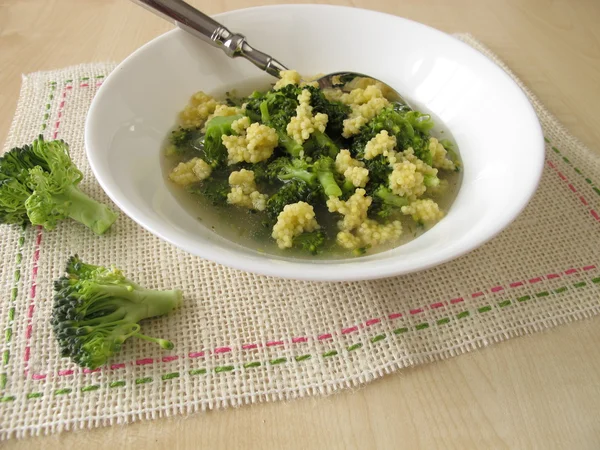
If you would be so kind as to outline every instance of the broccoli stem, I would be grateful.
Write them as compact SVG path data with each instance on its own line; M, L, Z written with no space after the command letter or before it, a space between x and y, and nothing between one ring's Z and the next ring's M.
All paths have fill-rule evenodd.
M383 201L383 203L399 208L403 206L408 206L409 202L406 198L399 196L395 194L389 189L383 186L381 186L375 190L374 195Z
M68 216L74 220L83 224L88 227L97 234L100 235L107 231L117 218L117 214L106 206L89 197L75 186L69 186L60 194L54 195L58 203L69 203Z
M166 314L182 304L182 292L178 290L169 290L163 291L147 289L134 289L129 286L113 285L99 285L96 291L101 294L128 300L133 303L145 306L138 312L142 315L139 320L150 317Z
M327 149L327 155L333 158L335 158L339 152L339 148L331 139L328 135L317 130L315 130L312 135L316 142L318 147Z
M318 178L324 190L325 195L328 197L332 196L336 197L340 197L342 195L342 191L337 184L333 173L329 171L325 171L319 170L317 173Z
M304 149L302 145L298 143L289 136L287 135L286 131L282 129L278 129L274 127L277 133L280 145L284 147L287 153L294 157L299 157L303 153ZM271 118L268 107L267 101L263 101L260 105L261 117L262 122L268 126L272 126L271 122Z

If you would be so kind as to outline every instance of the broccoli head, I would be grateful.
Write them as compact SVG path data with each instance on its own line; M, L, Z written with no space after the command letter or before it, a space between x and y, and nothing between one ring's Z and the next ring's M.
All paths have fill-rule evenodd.
M371 207L369 209L369 213L371 216L375 215L381 219L385 219L398 211L401 207L409 204L409 202L406 198L396 195L388 188L383 185L379 185L373 192L369 193L373 200Z
M314 255L318 253L325 243L326 239L325 233L321 230L317 230L312 232L306 232L299 235L294 238L292 243L293 247L297 248Z
M84 175L73 163L69 155L68 146L61 140L45 141L41 135L32 144L19 148L14 148L0 158L0 222L12 224L19 223L30 223L36 225L41 225L50 230L56 227L59 222L69 217L85 225L98 234L103 234L116 220L117 214L104 205L87 196L77 187Z
M276 159L268 165L266 174L267 178L272 181L276 179L283 181L298 180L314 187L317 183L317 177L311 170L311 166L305 160L299 159L293 159L285 157L281 157Z
M107 268L84 263L76 255L67 262L66 275L56 280L54 284L55 292L51 323L63 357L69 357L80 366L94 369L103 365L115 354L120 351L125 341L132 336L156 343L164 349L173 349L173 344L167 340L149 337L140 333L140 321L147 318L166 314L182 304L182 294L180 290L162 291L144 289L128 279L117 268Z
M314 113L322 113L327 114L328 118L326 133L333 135L341 135L343 130L343 121L347 118L351 110L350 106L344 104L338 101L329 101L325 96L322 90L319 88L311 86L304 86L298 90L307 89L311 92L311 104Z
M230 190L230 186L227 179L223 178L212 178L201 183L194 185L187 190L193 194L200 194L215 206L223 206L227 204L227 197Z
M287 182L271 196L268 198L266 206L267 223L270 227L276 222L279 214L287 204L291 204L303 201L313 205L322 194L319 184L317 188L311 187L304 182L296 179Z
M222 137L233 134L232 125L235 121L243 117L242 115L235 115L233 116L218 116L213 118L206 123L206 129L202 144L203 157L206 162L214 168L224 165L228 157L228 152L222 141Z

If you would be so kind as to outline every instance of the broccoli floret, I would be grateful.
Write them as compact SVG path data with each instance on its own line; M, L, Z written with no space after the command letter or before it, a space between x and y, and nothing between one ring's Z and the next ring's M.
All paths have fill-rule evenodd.
M305 160L297 159L293 159L285 157L281 157L276 159L267 166L267 178L270 180L278 179L282 181L297 180L301 181L313 187L317 184L317 176L311 171L311 167Z
M327 114L328 118L326 133L333 135L341 135L343 130L343 122L348 116L351 110L350 106L349 106L337 101L330 101L326 98L321 89L311 86L306 86L299 89L308 89L311 93L311 98L310 102L314 113L322 113Z
M117 214L104 205L87 196L77 186L84 176L73 163L70 158L67 144L62 141L45 141L41 135L30 145L19 148L13 148L0 159L0 222L9 224L26 223L43 226L49 230L54 229L58 222L69 217L85 225L98 234L103 234L116 220Z
M389 134L395 136L398 148L402 150L412 147L416 156L431 166L432 160L432 156L428 148L429 142L429 132L434 125L429 115L420 113L415 111L397 111L393 106L385 108L369 122L361 128L360 133L354 139L350 148L351 153L356 156L362 158L366 144L370 140L382 130L387 130Z
M314 255L318 253L326 241L326 237L325 233L321 230L315 230L317 231L303 233L295 237L292 242L293 247L303 250Z
M116 268L107 268L83 263L76 255L67 262L66 275L55 281L54 285L55 295L51 323L63 357L69 357L80 366L94 369L105 364L109 358L121 350L123 343L132 336L156 343L163 348L170 349L174 346L170 341L149 337L140 333L140 321L147 318L166 314L182 304L182 294L180 290L162 291L144 289L128 279Z
M388 188L383 185L379 185L371 194L372 199L373 197L373 202L369 210L371 216L375 215L382 219L388 218L389 216L398 211L401 207L409 204L409 202L406 198L396 195Z
M315 159L321 156L328 156L334 159L339 152L339 146L325 133L320 132L319 130L315 130L309 139L305 144L305 148L306 152L311 158Z
M330 157L321 157L313 164L314 170L323 189L323 191L326 197L334 196L335 197L339 197L342 195L342 191L336 181L334 171L334 160Z
M389 162L386 157L382 155L378 155L378 156L370 160L363 160L364 163L369 172L369 180L368 187L372 189L380 185L389 185L389 176L392 171L392 167L390 166Z
M215 206L222 206L227 204L227 196L230 191L230 186L227 179L219 178L211 178L198 185L194 185L187 190L193 194L199 194L208 200Z
M169 141L171 145L167 147L166 155L169 156L176 155L181 156L192 157L199 152L203 151L204 140L202 135L197 127L188 128L178 127L177 129L173 130L169 136Z
M267 201L266 207L267 221L267 225L270 226L276 222L279 214L287 204L291 204L303 201L311 204L315 204L316 200L322 195L320 187L312 188L304 182L297 180L292 180L286 183L271 196Z
M289 117L286 122L287 112L285 106L281 106L282 110L275 115L270 114L271 108L268 100L265 100L260 104L261 118L262 123L276 130L279 139L279 143L290 156L297 158L303 153L304 149L302 145L298 143L288 135L286 129Z
M443 139L439 141L446 150L450 160L454 163L455 167L455 171L458 172L460 171L460 160L456 151L453 143L447 139Z
M203 142L203 152L204 160L213 167L219 167L227 162L228 154L227 150L222 141L222 136L233 134L232 123L244 116L242 115L236 115L232 116L218 116L213 118L206 123L206 130Z

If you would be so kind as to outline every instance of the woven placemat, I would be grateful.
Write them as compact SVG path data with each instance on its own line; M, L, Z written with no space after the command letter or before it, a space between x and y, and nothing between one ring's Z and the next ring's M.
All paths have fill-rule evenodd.
M453 262L418 274L369 282L343 283L314 283L287 281L240 272L191 256L159 240L122 215L110 232L100 238L69 220L50 233L36 228L0 227L0 325L5 331L0 338L2 361L0 373L0 438L5 438L134 421L260 401L289 399L312 394L326 394L372 380L401 368L457 355L498 341L600 313L600 188L600 161L560 125L530 92L526 90L538 113L547 139L546 165L539 190L519 219L487 245ZM144 323L145 334L169 338L176 346L168 353L140 340L130 340L113 364L93 372L82 370L60 356L49 325L52 297L52 280L61 274L66 258L75 253L93 264L114 264L143 285L153 288L181 288L185 293L185 305L172 316ZM48 138L61 138L70 143L75 162L86 174L81 188L99 200L109 202L90 171L84 152L83 132L86 112L95 93L114 65L91 64L25 76L16 114L5 148L30 142L41 132ZM467 34L459 37L501 64L493 54Z

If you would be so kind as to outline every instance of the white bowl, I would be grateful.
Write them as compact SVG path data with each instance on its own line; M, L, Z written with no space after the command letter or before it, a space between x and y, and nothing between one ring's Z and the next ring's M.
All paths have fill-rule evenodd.
M235 268L266 275L306 280L325 281L359 280L387 277L429 268L469 252L493 237L513 221L526 205L536 189L543 168L544 146L541 128L533 109L525 95L503 70L469 46L446 34L418 23L390 15L355 8L309 5L286 5L253 8L221 14L215 17L232 30L245 34L251 44L305 74L334 72L343 70L367 73L393 86L417 108L430 112L442 120L457 142L464 164L462 187L446 217L431 229L413 241L389 251L354 259L327 261L296 260L265 255L222 238L203 226L176 201L163 180L159 155L161 143L191 94L199 90L216 91L223 87L269 78L244 59L229 59L222 53L180 30L173 30L155 39L132 54L110 74L97 94L87 117L85 135L87 155L95 176L108 195L128 216L155 235L195 255Z

